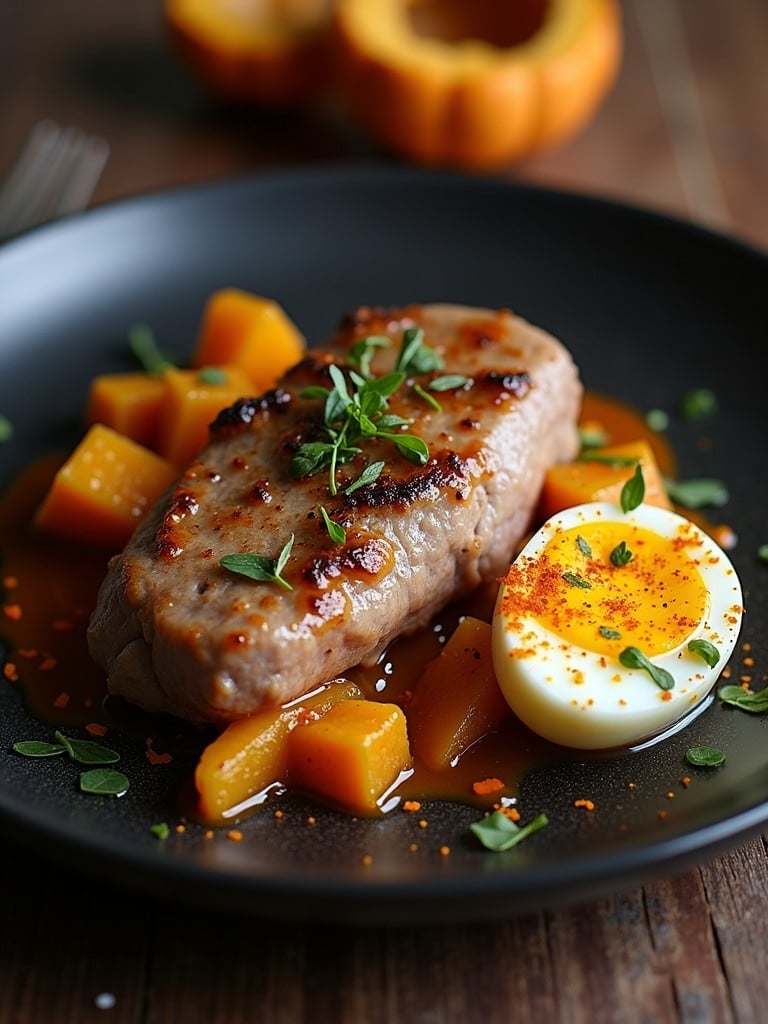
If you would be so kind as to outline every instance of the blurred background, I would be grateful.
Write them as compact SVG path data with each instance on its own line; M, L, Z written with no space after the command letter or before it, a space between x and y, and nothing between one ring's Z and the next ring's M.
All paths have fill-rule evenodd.
M298 107L285 109L225 101L215 96L175 46L162 0L67 0L2 0L2 31L0 35L0 174L11 166L34 122L44 117L106 138L111 154L94 197L94 203L233 174L297 165L362 161L404 162L356 119L334 91L313 94ZM768 4L757 0L621 0L623 54L616 82L589 122L567 142L480 173L562 189L588 192L656 208L725 230L762 245L768 237L768 202L764 201L768 171L768 61ZM262 16L266 0L210 0L201 6L249 17ZM302 0L282 0L297 10L308 7Z

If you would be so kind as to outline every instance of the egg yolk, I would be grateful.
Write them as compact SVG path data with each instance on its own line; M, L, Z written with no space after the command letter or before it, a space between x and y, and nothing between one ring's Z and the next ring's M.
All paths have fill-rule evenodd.
M534 619L567 643L614 658L627 646L636 646L648 657L663 654L683 644L704 620L708 607L708 591L694 560L702 542L698 533L685 524L670 538L630 523L598 521L556 531L536 558L518 558L505 577L501 614L520 629L524 618Z

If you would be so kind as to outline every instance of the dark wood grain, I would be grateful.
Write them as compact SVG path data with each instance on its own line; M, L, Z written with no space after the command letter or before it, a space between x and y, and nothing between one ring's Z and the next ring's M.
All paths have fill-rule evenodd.
M410 1024L506 1024L515 1020L572 1024L666 1023L751 1024L768 1019L768 861L764 839L757 838L693 870L558 912L466 927L384 929L339 929L273 925L184 908L116 888L85 884L82 878L8 845L0 851L0 1022L12 1024L84 1024L107 1020L121 1024L237 1024L256 1020L265 1024ZM100 203L147 191L259 168L388 157L330 101L304 113L273 114L223 109L189 79L167 46L157 0L110 5L99 0L32 0L4 5L0 38L0 170L10 164L32 122L46 115L108 137L112 155L94 201ZM570 143L506 169L507 178L607 196L693 219L768 249L767 5L760 0L625 0L626 49L619 83L590 125ZM97 1005L102 993L115 998L109 1010Z

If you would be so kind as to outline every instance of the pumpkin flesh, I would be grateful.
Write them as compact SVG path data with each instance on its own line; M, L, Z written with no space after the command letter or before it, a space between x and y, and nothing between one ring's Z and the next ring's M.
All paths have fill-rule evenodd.
M472 169L488 169L553 144L571 135L592 115L614 81L620 64L621 32L616 0L551 0L547 3L529 1L521 6L522 20L516 21L506 0L485 0L462 8L455 0L339 0L335 21L342 91L360 120L383 142L405 156L424 163L451 164Z

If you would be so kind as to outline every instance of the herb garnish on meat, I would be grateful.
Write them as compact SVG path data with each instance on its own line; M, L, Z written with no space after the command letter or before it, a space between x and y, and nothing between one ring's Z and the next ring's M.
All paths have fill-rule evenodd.
M299 479L328 468L330 494L338 494L337 466L351 460L361 453L360 442L376 438L391 442L404 458L423 466L428 459L428 445L419 437L402 431L408 424L407 420L388 411L390 397L405 383L408 373L423 374L444 368L442 356L423 344L424 331L420 328L408 328L404 332L394 371L379 377L372 375L371 363L375 349L388 345L388 339L376 336L360 339L350 351L350 363L357 368L349 371L349 381L338 365L332 364L329 369L333 387L312 386L301 391L301 397L324 400L323 421L324 440L308 442L301 445L291 460L290 473Z

